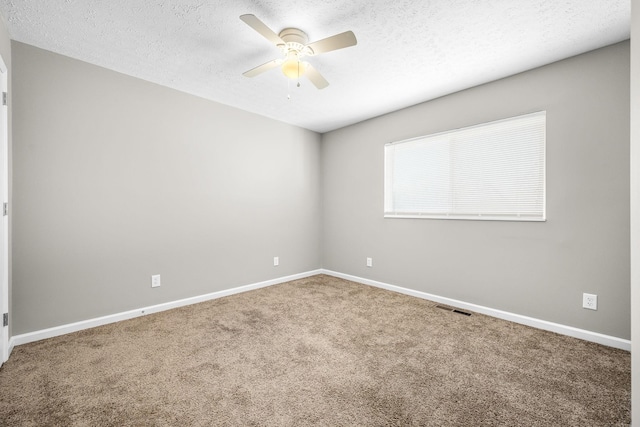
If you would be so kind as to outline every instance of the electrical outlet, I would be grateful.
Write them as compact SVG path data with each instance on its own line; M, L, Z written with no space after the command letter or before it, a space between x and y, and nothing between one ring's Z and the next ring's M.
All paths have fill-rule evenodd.
M587 309L596 310L597 310L597 295L593 294L583 293L583 308Z
M159 275L152 275L151 278L151 286L152 288L161 286L161 275L157 274Z
M371 257L367 257L366 260L366 266L368 267L372 267L373 263L372 264L372 259Z
M274 257L273 260L273 265L275 266L279 266L279 257Z

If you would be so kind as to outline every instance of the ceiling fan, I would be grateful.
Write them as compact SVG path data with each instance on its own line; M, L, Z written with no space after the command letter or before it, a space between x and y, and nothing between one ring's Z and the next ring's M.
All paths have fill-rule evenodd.
M312 56L356 45L357 41L353 31L347 31L309 44L307 34L296 28L285 28L278 35L255 16L251 14L240 15L240 19L268 40L282 50L283 57L268 62L243 73L247 77L254 77L273 68L280 66L285 76L291 79L297 79L302 76L306 76L318 89L323 89L330 84L310 63L300 60L306 56Z

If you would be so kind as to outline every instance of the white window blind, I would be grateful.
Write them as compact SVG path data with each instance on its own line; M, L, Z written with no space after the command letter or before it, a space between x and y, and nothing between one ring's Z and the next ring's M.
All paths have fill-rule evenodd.
M545 221L545 171L546 111L525 115L417 138L385 144L385 217Z

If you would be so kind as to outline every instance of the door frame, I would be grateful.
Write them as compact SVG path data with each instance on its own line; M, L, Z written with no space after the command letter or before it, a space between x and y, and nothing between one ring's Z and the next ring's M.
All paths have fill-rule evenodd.
M2 249L0 252L0 303L1 313L9 313L9 296L8 292L9 282L8 278L9 276L9 243L8 211L5 216L3 203L8 203L9 174L8 169L9 164L8 159L8 100L6 103L0 102L0 214L0 219L2 230L0 242ZM10 353L9 336L9 327L2 324L2 316L0 316L0 366L8 359ZM8 94L8 69L1 55L0 56L0 91ZM2 96L0 92L0 100Z

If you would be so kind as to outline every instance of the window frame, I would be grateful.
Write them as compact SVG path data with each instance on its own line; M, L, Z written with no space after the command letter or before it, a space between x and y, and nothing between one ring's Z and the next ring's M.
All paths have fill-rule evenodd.
M546 207L546 130L547 124L545 110L468 126L421 136L404 140L391 142L384 145L384 203L383 210L385 218L409 218L432 219L481 220L516 221L544 222L547 220ZM484 212L472 213L454 213L455 202L451 201L451 206L443 212L434 212L420 211L412 212L388 209L393 201L387 200L394 195L392 191L393 177L389 159L389 147L397 146L403 144L420 142L439 139L446 139L449 163L453 165L450 152L453 143L457 143L451 141L456 135L479 128L493 126L515 120L542 117L541 142L533 149L542 150L538 155L542 158L536 160L536 172L542 175L540 184L539 178L535 181L541 188L541 193L536 196L542 198L540 212L533 214L513 211L508 213ZM449 197L454 197L455 191L450 189ZM444 167L456 168L450 165ZM451 138L445 138L450 134ZM539 163L541 160L541 168Z

